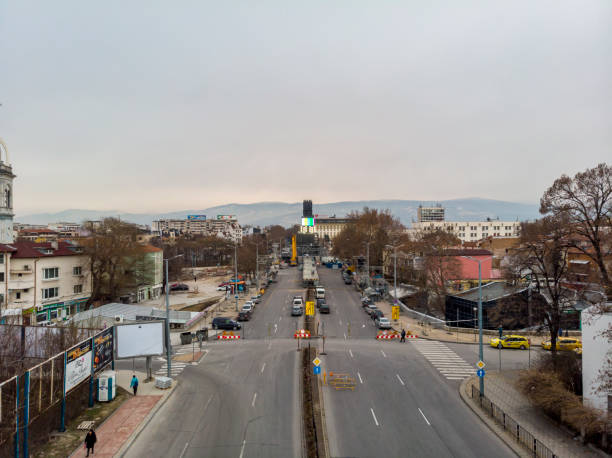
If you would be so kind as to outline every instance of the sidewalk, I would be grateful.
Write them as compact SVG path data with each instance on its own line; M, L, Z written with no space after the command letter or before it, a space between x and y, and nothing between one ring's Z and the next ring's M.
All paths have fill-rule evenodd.
M101 425L95 429L97 438L94 456L113 457L135 436L173 391L176 385L176 380L172 388L167 390L156 389L153 382L143 383L147 375L139 371L135 372L140 381L137 395L127 400ZM117 371L117 384L131 393L132 391L129 386L133 371ZM82 444L71 456L77 458L86 457L86 451ZM85 436L86 430L82 435Z
M598 457L601 456L574 439L571 435L533 407L528 400L514 385L518 375L518 371L509 371L497 372L489 371L485 378L485 396L502 410L547 447L558 457ZM482 411L477 402L471 399L471 385L478 387L478 378L474 376L461 385L462 397L472 409L477 409L483 413L485 423L498 425L486 412ZM500 436L505 435L507 439L516 445L517 441L500 427L492 428Z

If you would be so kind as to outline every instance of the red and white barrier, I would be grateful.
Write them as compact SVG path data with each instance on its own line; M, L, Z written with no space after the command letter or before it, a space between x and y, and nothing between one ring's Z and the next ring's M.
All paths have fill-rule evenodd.
M239 335L226 335L220 334L222 335L217 335L217 339L220 340L234 340L239 339L242 337Z

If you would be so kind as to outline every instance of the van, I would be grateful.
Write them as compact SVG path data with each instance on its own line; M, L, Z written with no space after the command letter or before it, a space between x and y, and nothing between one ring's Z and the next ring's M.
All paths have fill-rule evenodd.
M324 299L325 297L325 289L322 287L317 287L316 290L316 298L319 299Z

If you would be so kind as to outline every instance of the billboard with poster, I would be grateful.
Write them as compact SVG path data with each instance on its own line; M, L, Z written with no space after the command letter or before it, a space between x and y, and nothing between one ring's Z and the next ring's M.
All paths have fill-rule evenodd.
M73 347L66 352L65 385L65 393L67 393L91 375L92 363L92 355L91 338Z
M150 321L145 323L123 324L115 326L116 350L116 354L117 358L129 358L145 356L155 356L164 354L164 321Z
M217 220L236 220L236 215L217 215Z
M94 352L93 356L94 372L97 372L103 368L113 360L113 328L109 327L94 337Z
M206 215L187 215L187 219L190 221L206 221Z

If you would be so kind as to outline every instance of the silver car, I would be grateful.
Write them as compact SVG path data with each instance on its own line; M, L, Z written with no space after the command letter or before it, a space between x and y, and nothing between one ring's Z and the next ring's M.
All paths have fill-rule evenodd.
M377 317L375 321L376 326L380 329L391 329L391 324L390 320L386 317Z

